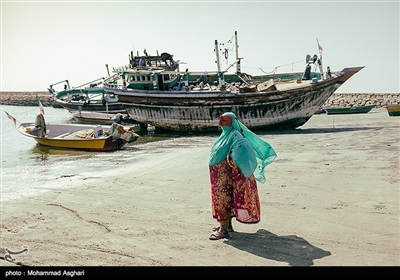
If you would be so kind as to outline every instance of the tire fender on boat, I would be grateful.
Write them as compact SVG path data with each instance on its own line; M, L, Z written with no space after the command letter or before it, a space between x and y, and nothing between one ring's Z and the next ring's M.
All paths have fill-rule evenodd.
M225 59L228 59L228 49L225 49L224 51L224 55Z

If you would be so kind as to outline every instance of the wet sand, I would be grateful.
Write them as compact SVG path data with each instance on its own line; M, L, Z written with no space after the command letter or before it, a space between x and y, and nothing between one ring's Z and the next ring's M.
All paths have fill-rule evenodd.
M216 223L211 214L208 162L209 150L217 135L187 137L143 144L148 146L149 152L126 165L80 180L67 181L64 188L24 199L7 201L1 204L1 256L5 254L5 248L16 251L28 246L28 253L14 256L20 264L31 266L300 266L400 266L399 225L400 117L389 117L385 108L376 108L367 114L351 115L316 115L300 129L292 131L256 132L274 147L278 155L275 161L266 168L266 183L258 185L261 204L261 223L246 225L233 221L234 230L230 238L216 241L208 240ZM15 265L1 257L1 266Z

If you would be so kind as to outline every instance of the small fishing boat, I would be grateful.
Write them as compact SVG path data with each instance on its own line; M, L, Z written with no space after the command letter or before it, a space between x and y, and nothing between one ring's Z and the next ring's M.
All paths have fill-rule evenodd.
M140 136L134 132L133 127L126 127L119 124L115 123L108 127L79 124L52 124L46 123L42 114L38 114L34 123L20 123L17 130L23 135L32 138L40 145L58 148L77 149L91 151L111 151L120 149L128 143L136 141ZM6 112L7 116L13 121L16 126L17 120Z
M400 116L400 104L389 104L385 106L387 107L386 108L388 112L389 116Z
M214 132L219 130L219 116L226 112L233 112L242 123L252 130L271 129L293 129L303 125L312 117L339 87L365 66L347 67L339 71L322 73L322 55L306 56L306 71L290 74L277 74L254 76L241 72L241 60L237 53L237 33L235 33L235 47L222 49L215 39L215 48L217 67L217 71L198 73L188 71L180 72L178 68L168 69L147 66L138 67L132 64L113 70L122 79L115 79L115 83L104 82L103 87L107 93L116 95L124 106L130 118L141 123L148 124L159 130L166 130L182 132ZM236 49L236 60L226 69L221 71L220 56L227 58L229 49ZM236 65L236 72L228 75L227 71L232 65ZM312 65L320 71L310 71Z
M337 114L356 114L367 113L372 110L375 106L376 105L364 105L366 106L362 106L342 107L325 107L324 109L328 115Z
M115 123L105 132L103 126L93 126L73 124L46 124L47 132L43 137L37 133L41 130L36 128L34 123L21 123L18 129L22 135L33 138L37 143L41 145L59 148L77 149L91 151L111 151L121 149L125 144L133 142L137 140L139 136L133 131L126 130L123 126Z

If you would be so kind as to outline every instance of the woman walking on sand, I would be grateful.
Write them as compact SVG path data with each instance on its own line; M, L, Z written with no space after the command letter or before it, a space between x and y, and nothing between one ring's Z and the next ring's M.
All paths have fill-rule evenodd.
M211 149L209 163L209 170L211 186L212 216L219 222L219 226L214 228L209 240L218 240L229 236L229 231L234 231L232 225L232 218L235 217L238 222L251 224L260 222L260 206L256 180L262 183L265 183L264 168L275 160L276 154L273 148L268 143L252 132L237 119L234 113L229 112L224 114L220 117L219 124L223 132L214 143Z

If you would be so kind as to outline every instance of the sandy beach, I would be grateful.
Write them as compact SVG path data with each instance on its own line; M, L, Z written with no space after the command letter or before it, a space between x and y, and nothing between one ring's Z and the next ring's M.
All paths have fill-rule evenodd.
M265 131L257 133L274 147L278 155L275 161L266 168L266 183L258 185L261 204L261 223L246 225L233 221L234 231L228 239L210 241L211 228L217 225L211 215L210 188L208 170L208 158L211 145L218 135L195 136L144 144L149 152L126 165L115 167L104 173L78 180L71 178L62 189L23 199L6 201L1 204L1 266L101 266L400 266L399 213L400 161L400 118L388 116L386 109L378 107L367 114L351 115L316 115L300 129L291 131ZM25 245L28 249L27 253L14 256L18 265L5 260L6 249L20 251Z

